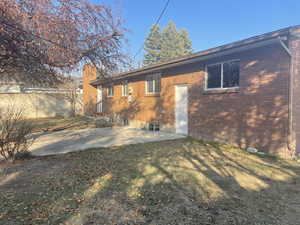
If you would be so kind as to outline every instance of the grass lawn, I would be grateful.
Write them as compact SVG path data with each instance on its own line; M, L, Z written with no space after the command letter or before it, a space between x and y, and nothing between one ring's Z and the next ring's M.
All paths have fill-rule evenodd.
M25 224L68 224L72 225L81 224L110 224L121 225L146 224L157 225L161 224L230 225L300 225L300 164L293 161L286 161L268 157L262 157L249 154L229 145L196 141L192 139L181 140L142 144L102 149L94 149L86 151L55 156L36 158L24 161L19 161L14 164L2 163L0 167L0 224L12 225Z
M111 126L109 125L111 124L102 122L100 125L100 121L96 124L97 123L93 120L86 117L78 116L75 117L63 118L64 117L52 118L28 119L33 124L34 128L33 132L48 131L53 131L63 129L80 129L91 128L100 127Z

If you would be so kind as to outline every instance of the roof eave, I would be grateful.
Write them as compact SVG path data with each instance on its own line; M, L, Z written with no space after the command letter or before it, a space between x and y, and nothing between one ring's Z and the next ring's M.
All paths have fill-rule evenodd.
M281 44L281 38L279 37L276 37L268 39L246 44L244 45L230 48L221 50L217 52L211 53L209 53L205 55L199 55L201 56L196 55L192 57L186 59L186 58L179 60L175 61L171 61L165 64L160 65L141 69L133 71L128 72L120 75L117 77L113 79L115 80L125 79L127 78L145 74L150 73L161 72L159 71L164 70L172 67L181 66L187 64L195 63L200 61L207 60L213 58L227 55L238 52L249 50L255 48L261 47L277 43ZM105 79L97 79L90 82L90 84L94 86L100 85L105 83L108 81Z

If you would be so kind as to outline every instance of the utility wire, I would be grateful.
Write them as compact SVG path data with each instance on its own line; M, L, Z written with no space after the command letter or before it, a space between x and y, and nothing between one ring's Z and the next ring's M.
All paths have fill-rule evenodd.
M166 10L170 2L170 0L167 0L166 5L165 3L164 7L156 21L154 26L157 26L158 25ZM142 45L134 56L134 60L136 58L139 53L140 55L140 53L144 47L145 42L144 41Z

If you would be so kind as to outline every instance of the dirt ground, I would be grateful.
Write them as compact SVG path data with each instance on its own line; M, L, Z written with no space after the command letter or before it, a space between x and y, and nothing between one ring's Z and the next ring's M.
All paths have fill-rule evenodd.
M40 157L14 163L0 163L0 224L12 225L27 224L81 224L150 225L171 224L204 225L300 225L300 164L293 161L285 161L270 157L253 155L232 146L218 143L197 141L192 139L175 140L123 146L117 147L93 149L85 151L52 156Z
M112 126L112 124L101 121L96 122L95 120L82 116L77 116L75 117L71 117L65 118L61 117L51 118L29 119L27 120L32 123L33 127L34 127L33 132L51 131L66 130L73 130L89 128L103 127L107 127Z

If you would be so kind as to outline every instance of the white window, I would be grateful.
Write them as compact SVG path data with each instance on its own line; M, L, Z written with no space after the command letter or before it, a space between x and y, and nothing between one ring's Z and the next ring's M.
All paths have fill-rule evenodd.
M148 75L146 78L146 94L153 94L160 93L160 89L161 75L159 74L155 74L153 75Z
M222 89L238 87L239 85L239 79L240 67L239 62L240 61L237 60L233 61L225 62L209 65L207 66L206 71L206 89Z
M122 96L128 96L128 91L129 93L128 86L128 82L126 81L125 80L122 84Z
M110 97L114 96L114 86L109 86L107 89L107 96Z

